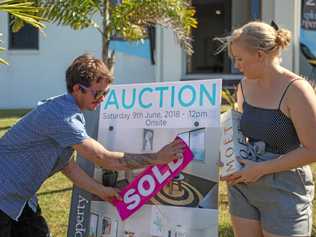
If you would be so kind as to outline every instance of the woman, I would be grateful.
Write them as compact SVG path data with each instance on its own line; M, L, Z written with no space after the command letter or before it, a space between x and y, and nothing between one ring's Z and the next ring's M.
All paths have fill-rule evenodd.
M245 77L241 82L238 88L237 97L238 107L242 115L240 126L242 132L248 139L249 154L248 158L240 161L244 166L241 170L223 179L228 182L230 206L230 210L235 237L257 237L296 236L310 236L312 224L311 216L314 188L311 171L308 165L316 160L316 99L314 91L308 82L280 65L280 52L289 45L291 36L289 31L284 29L278 29L262 22L251 22L234 31L227 39L228 52L234 61L235 65Z

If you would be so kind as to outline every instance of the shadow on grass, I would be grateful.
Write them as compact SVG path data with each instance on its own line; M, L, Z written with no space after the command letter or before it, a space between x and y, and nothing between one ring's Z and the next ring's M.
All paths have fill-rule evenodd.
M30 111L32 110L30 109L1 109L0 112L0 118L5 118L9 119L7 118L21 117L23 116Z
M48 191L42 192L37 193L37 196L41 196L45 195L58 193L67 191L71 191L72 189L72 187L68 187L70 188L67 188L55 190Z
M2 130L6 130L12 127L13 126L2 126L4 127L0 126L0 132Z

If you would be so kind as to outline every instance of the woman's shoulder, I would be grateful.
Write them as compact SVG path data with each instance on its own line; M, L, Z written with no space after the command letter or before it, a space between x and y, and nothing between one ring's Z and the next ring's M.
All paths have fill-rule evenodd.
M287 95L288 106L297 104L298 101L300 105L302 105L311 100L316 103L315 91L316 87L315 86L315 82L306 79L300 76L298 76L291 78L288 83L288 88L286 93Z
M299 94L308 92L308 93L312 92L315 93L316 85L314 81L313 80L309 80L303 77L297 75L293 77L292 77L289 79L288 86L292 94Z

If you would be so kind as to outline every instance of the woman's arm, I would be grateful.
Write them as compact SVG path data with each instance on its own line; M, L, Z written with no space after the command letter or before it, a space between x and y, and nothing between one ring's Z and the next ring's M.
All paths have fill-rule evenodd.
M232 183L232 184L240 182L254 182L264 175L288 170L306 165L316 161L316 98L314 90L307 81L302 80L298 80L289 88L285 100L285 104L288 110L291 119L293 123L302 146L286 154L280 156L279 158L263 162L258 163L247 160L239 160L246 166L241 170L224 179Z

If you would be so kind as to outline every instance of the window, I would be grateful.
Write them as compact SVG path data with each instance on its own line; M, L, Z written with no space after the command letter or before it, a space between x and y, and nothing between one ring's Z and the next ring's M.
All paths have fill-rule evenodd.
M39 36L38 29L32 26L33 25L26 24L17 32L12 32L11 27L12 18L13 17L9 16L9 44L9 49L14 50L16 49L21 50L38 50L39 48Z
M198 20L198 28L192 31L194 55L187 57L186 66L186 74L198 74L223 73L227 74L232 73L239 73L232 66L232 64L226 52L223 52L219 54L214 54L218 48L218 43L212 39L215 37L223 37L228 35L233 29L242 25L251 20L260 18L260 0L192 0L192 3L196 10L196 16Z
M190 148L191 149L194 156L193 160L204 161L205 159L205 129L203 128L204 129L199 129L193 130L179 134L177 135L182 139L183 139Z

